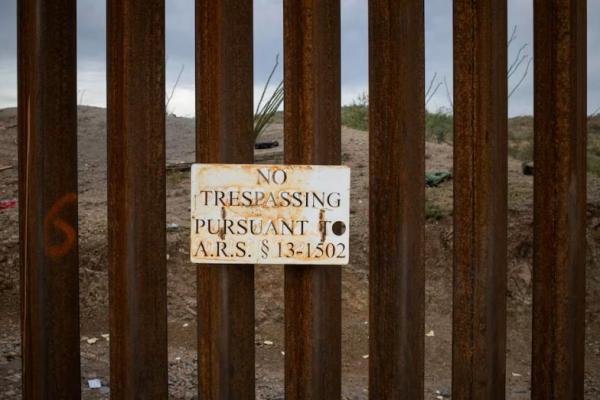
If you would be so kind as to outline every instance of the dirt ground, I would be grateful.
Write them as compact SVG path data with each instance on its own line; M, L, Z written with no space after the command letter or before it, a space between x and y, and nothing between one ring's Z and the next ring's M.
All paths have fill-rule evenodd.
M105 109L81 107L79 113L79 152L80 278L82 384L83 397L87 399L109 398L108 334L106 182L106 130ZM364 132L343 128L343 163L352 167L351 232L351 263L343 269L343 325L342 329L343 399L366 399L368 367L368 222L368 135ZM196 302L195 267L189 261L189 172L168 172L167 181L167 223L179 226L168 231L168 262L169 390L173 399L196 399ZM509 225L507 382L507 399L528 399L530 395L532 225L532 178L521 174L520 162L510 159L509 164ZM451 370L452 243L452 182L448 181L436 188L427 189L428 202L438 210L438 218L428 218L426 228L426 338L425 399L449 397ZM18 217L16 208L0 210L0 399L14 399L20 396ZM283 270L281 266L256 266L256 349L257 399L283 399ZM588 185L587 325L585 385L586 399L600 399L600 179L590 175ZM0 201L17 198L16 109L0 109L0 167L10 165L14 168L0 171ZM194 152L194 120L169 116L167 126L167 162L192 161ZM428 172L452 170L452 146L445 144L427 143L426 163ZM279 163L282 159L281 146L275 150L260 150L256 152L257 161ZM277 138L282 145L282 126L274 123L266 132L265 139ZM101 379L102 389L89 389L88 379Z

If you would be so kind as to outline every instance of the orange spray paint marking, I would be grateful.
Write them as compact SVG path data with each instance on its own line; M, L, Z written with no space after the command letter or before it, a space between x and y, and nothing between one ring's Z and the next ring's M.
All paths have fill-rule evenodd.
M67 193L56 201L45 216L44 221L45 253L52 258L58 258L63 256L69 252L75 243L76 233L73 227L58 216L57 215L64 207L76 201L77 197L76 193ZM51 227L62 232L64 236L64 240L60 244L50 245L49 235Z

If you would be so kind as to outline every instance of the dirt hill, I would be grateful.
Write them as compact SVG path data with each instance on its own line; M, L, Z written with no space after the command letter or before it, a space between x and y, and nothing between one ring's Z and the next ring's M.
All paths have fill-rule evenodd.
M106 115L104 109L82 106L79 110L79 145L80 279L82 378L83 397L88 399L109 398L108 340L104 337L108 332L106 184ZM366 399L368 359L368 264L368 136L366 132L343 128L343 163L352 167L351 240L351 264L343 268L343 393L345 399ZM189 261L189 171L172 171L167 174L167 223L179 226L168 231L168 300L170 393L173 399L190 399L196 397L196 302L195 267ZM426 338L426 399L434 399L450 390L452 282L452 181L427 189L426 260ZM529 399L529 372L531 337L532 178L521 174L520 161L510 158L509 163L509 221L507 399ZM17 208L0 211L0 390L0 398L13 399L20 395L18 223ZM259 399L283 399L283 270L281 266L256 266L256 322L257 390ZM588 188L588 223L586 383L586 399L598 399L600 394L600 179L590 173ZM0 171L0 201L17 198L17 182L16 109L0 109L0 167L11 166ZM194 120L169 116L167 124L167 159L169 163L194 160ZM452 148L449 144L426 143L426 167L428 171L452 171ZM282 162L281 145L278 149L256 151L258 162ZM277 139L282 144L282 126L274 123L266 132L264 139ZM100 378L104 388L91 390L86 383L91 378Z

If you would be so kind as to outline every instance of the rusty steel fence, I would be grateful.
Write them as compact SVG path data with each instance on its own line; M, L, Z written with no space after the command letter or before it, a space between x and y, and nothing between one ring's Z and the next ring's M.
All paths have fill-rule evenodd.
M76 60L76 0L18 0L18 87L19 185L23 398L72 399L81 397L79 339ZM111 398L163 399L168 397L166 258L165 137L165 0L107 0L108 212ZM374 399L424 399L424 319L425 315L424 224L425 107L424 0L369 0L370 304L369 398ZM495 0L454 0L454 244L452 392L453 399L500 399L505 398L507 229L507 3ZM534 0L534 125L535 133L532 399L583 399L585 280L586 123L586 0ZM253 6L251 0L196 0L196 158L198 162L253 163ZM289 164L341 164L340 90L340 0L283 0L285 105L284 110L285 162ZM200 399L251 399L255 397L254 270L251 265L198 266L198 391ZM288 399L339 399L341 395L341 270L339 266L285 266L285 394Z

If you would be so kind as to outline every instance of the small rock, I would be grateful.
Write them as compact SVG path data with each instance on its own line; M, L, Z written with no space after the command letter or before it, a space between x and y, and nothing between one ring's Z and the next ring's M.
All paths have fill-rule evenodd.
M518 373L514 372L512 372L512 376L515 377L521 377L522 375Z
M88 339L85 341L89 344L95 344L98 340L98 338L93 337Z
M268 346L270 346L274 344L273 342L269 340L266 340L262 343Z
M527 176L531 176L534 175L534 165L533 161L526 161L522 163L522 173Z
M363 355L362 358L364 359L368 359L369 357L369 355L367 354L365 355Z
M434 331L432 330L431 330L425 334L428 337L434 337L435 335Z

